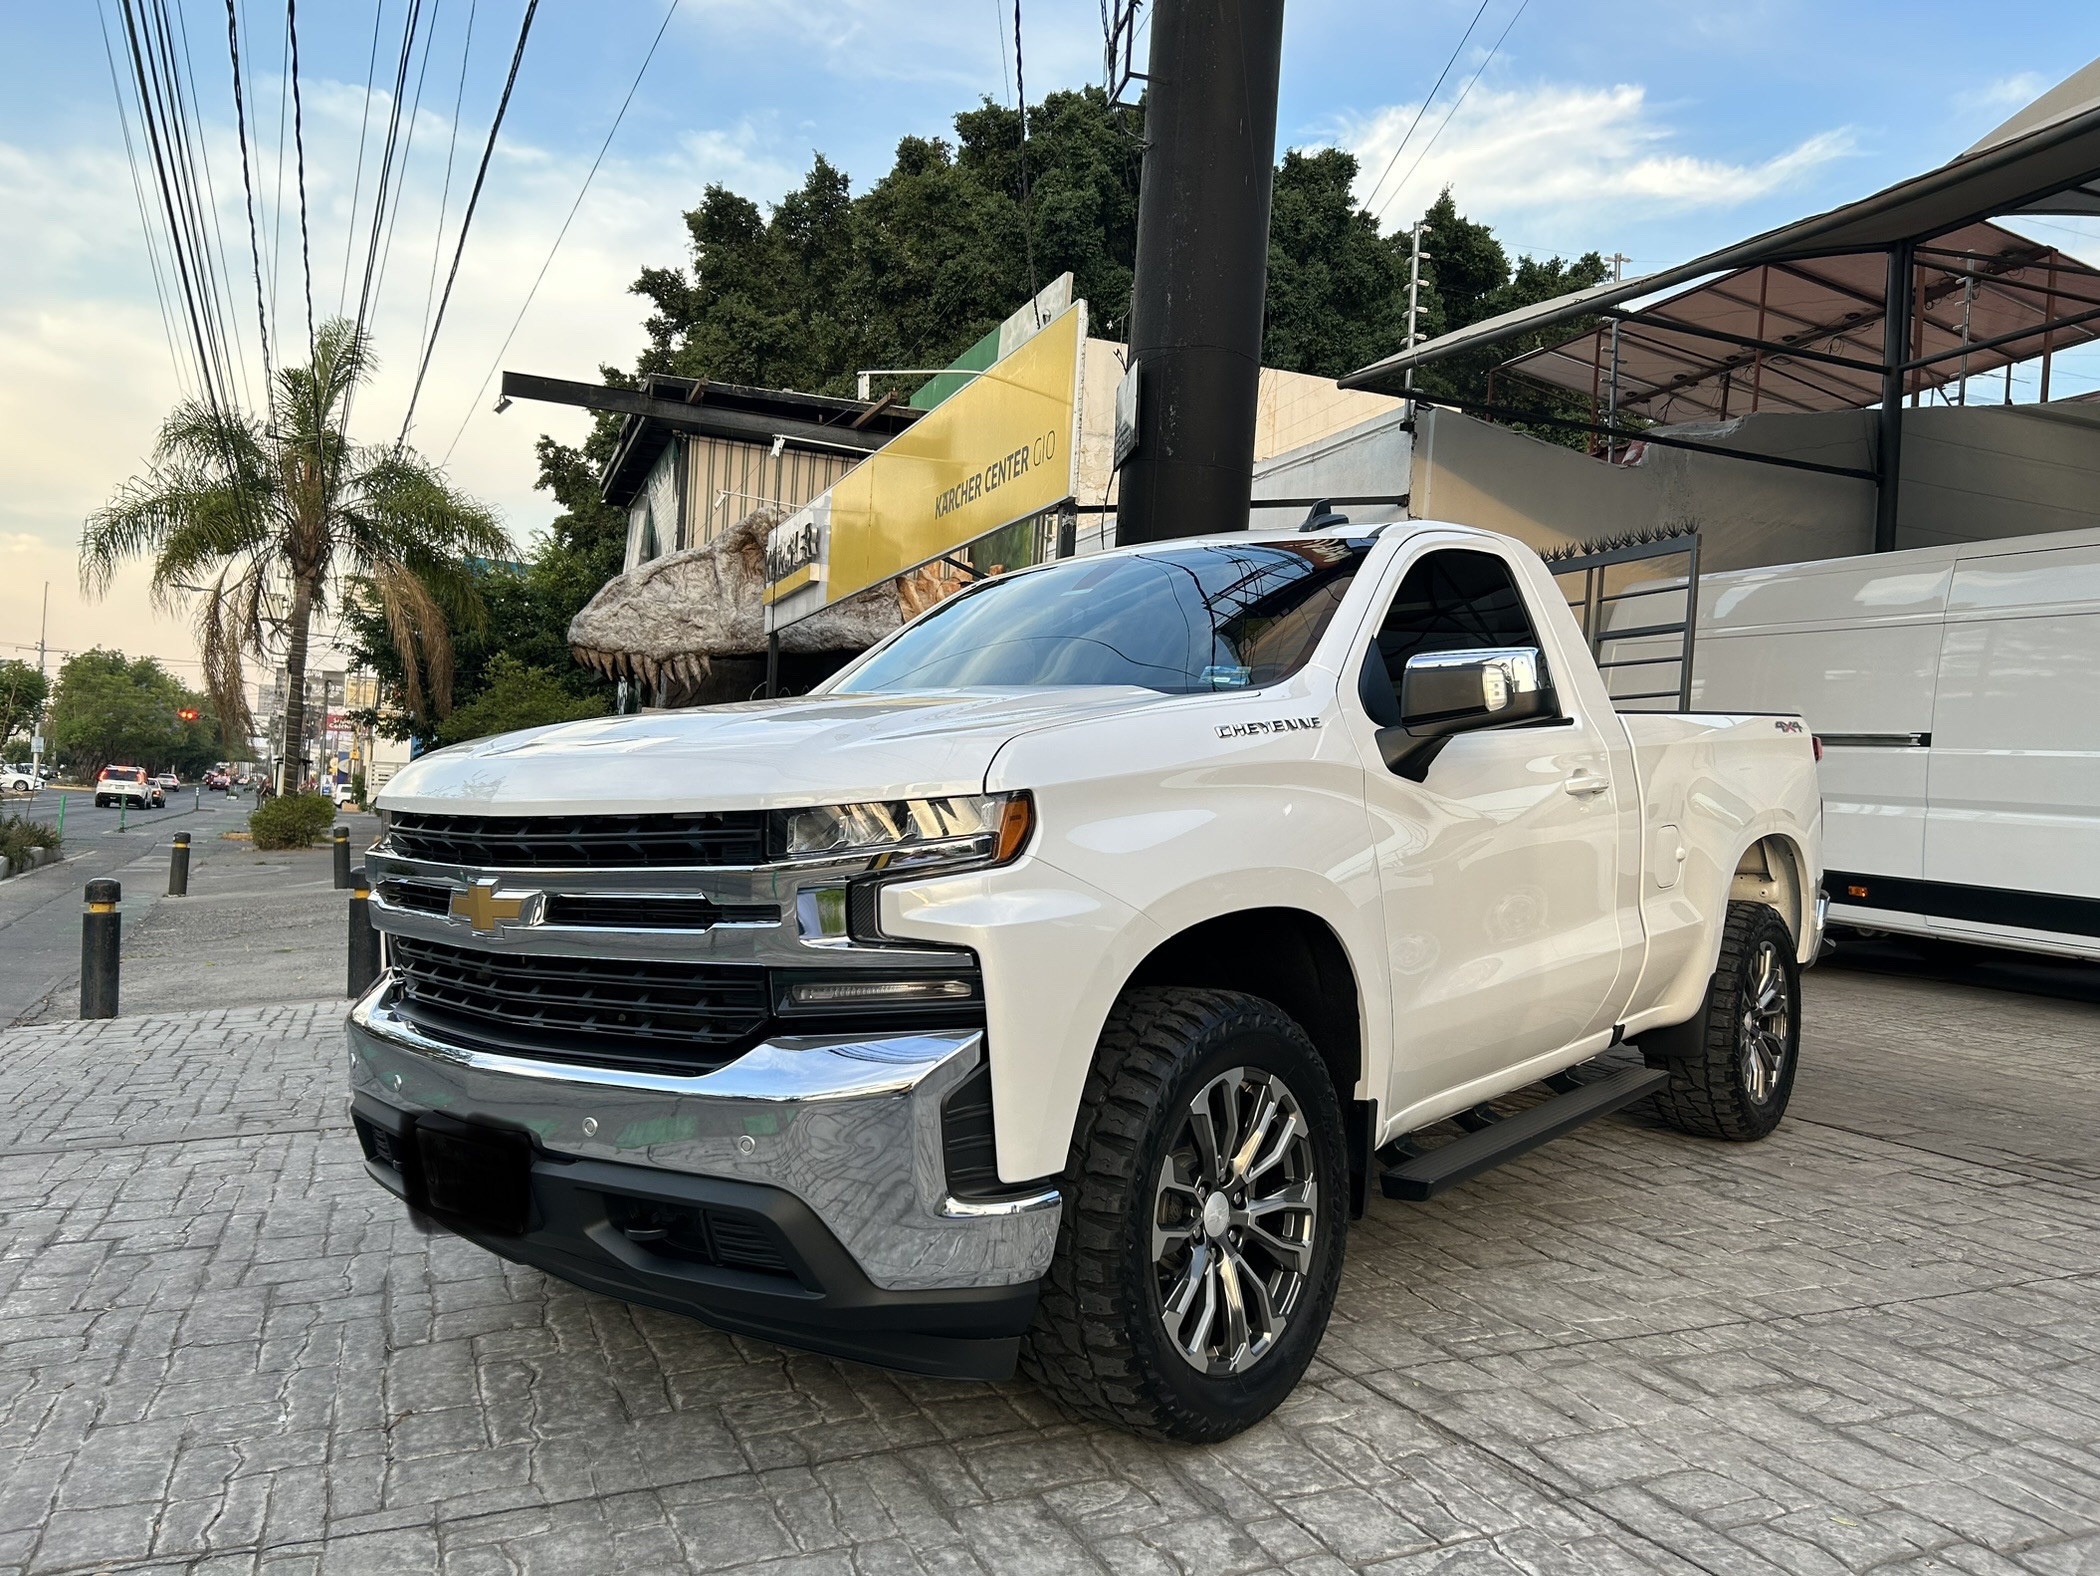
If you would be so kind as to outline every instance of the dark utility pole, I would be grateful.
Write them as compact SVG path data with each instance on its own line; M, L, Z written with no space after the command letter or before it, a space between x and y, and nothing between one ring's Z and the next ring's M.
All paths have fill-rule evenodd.
M1248 523L1261 349L1284 0L1157 0L1152 13L1143 163L1129 345L1138 387L1137 447L1122 467L1116 538L1125 544L1243 529Z
M1874 466L1877 477L1874 551L1883 552L1895 550L1900 489L1900 470L1903 405L1907 376L1901 366L1910 356L1912 316L1914 308L1914 244L1906 240L1888 249L1885 297L1883 371Z

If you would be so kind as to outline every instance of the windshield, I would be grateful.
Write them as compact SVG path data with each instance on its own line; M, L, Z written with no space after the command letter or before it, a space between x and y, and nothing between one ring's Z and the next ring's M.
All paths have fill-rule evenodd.
M984 583L948 601L835 681L832 693L966 687L1137 686L1170 693L1257 688L1278 682L1305 664L1372 545L1368 539L1316 539L1176 547L1072 561Z

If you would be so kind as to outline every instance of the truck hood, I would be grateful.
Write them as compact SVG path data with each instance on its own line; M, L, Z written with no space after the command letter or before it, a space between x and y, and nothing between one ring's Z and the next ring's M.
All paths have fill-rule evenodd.
M775 808L855 800L931 797L982 792L991 760L1005 743L1024 732L1171 699L1139 687L1048 689L978 690L802 697L598 719L499 735L426 754L398 771L376 798L381 809L444 813L555 814Z

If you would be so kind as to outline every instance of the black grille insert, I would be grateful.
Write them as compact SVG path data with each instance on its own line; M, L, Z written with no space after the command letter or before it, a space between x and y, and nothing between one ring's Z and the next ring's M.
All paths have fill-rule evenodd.
M396 812L387 835L387 849L408 858L491 869L710 867L752 865L764 862L766 816L760 811L616 815L568 815L520 817Z
M592 896L553 894L549 898L545 922L551 925L576 927L705 930L719 924L753 923L778 924L782 913L775 905L718 905L705 898L638 896Z
M769 1002L765 970L753 966L546 956L464 948L397 934L388 940L390 962L402 982L399 1011L431 1031L564 1061L683 1073L712 1071L757 1041L767 1024Z
M609 1221L629 1239L650 1252L706 1266L780 1277L797 1277L776 1229L762 1217L737 1209L674 1204L609 1194L604 1195Z
M394 908L435 915L449 914L453 889L436 883L402 880L388 880L380 883L379 894L384 903Z

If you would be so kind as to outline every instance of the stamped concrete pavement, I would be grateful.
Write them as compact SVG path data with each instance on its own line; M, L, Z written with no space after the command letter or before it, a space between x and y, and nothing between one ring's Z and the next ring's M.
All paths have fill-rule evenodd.
M423 1236L362 1172L343 1114L340 1002L270 1006L13 1030L0 1049L0 1571L11 1572L1000 1572L1833 1572L2096 1573L2100 1556L2100 1008L1823 969L1809 979L1806 1053L1793 1118L1760 1146L1699 1143L1635 1116L1599 1123L1426 1207L1379 1202L1352 1233L1341 1305L1312 1374L1273 1420L1214 1449L1165 1448L1069 1421L1028 1385L972 1386L915 1379L783 1350L573 1289L445 1236Z

